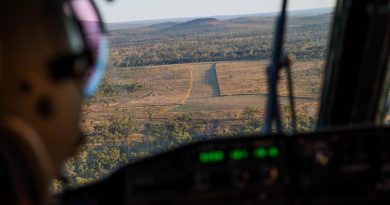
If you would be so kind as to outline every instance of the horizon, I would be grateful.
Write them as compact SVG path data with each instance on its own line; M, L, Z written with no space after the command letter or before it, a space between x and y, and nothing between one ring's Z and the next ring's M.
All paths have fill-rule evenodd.
M274 2L269 2L266 0L214 0L210 3L208 0L166 0L162 1L152 0L145 0L136 4L132 3L127 0L118 0L114 2L109 2L102 0L97 0L96 2L98 7L101 12L104 23L123 23L147 21L153 21L173 19L185 19L192 18L215 17L249 15L274 13L280 11L280 1ZM335 6L335 0L297 0L293 1L290 1L288 9L289 11L293 11L331 8ZM207 1L207 7L203 6L206 2ZM151 5L156 5L153 7L149 6Z
M223 17L230 17L228 16L236 17L247 16L266 15L276 14L279 12L277 11L273 12L256 13L236 14L217 15L211 16L188 16L173 18L152 19L148 19L131 21L111 22L104 21L104 23L108 24L112 24L131 23L152 22L155 21L165 21L169 22L171 20L181 20L179 19L188 20L186 19L191 20L207 18L215 18L217 19ZM292 10L288 10L288 12L307 11L321 9L331 9L335 7L320 7L320 8L300 9Z

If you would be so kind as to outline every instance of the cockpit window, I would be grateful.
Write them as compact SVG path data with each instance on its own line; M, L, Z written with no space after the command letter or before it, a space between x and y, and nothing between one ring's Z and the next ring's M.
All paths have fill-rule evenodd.
M265 104L267 97L267 79L265 73L272 51L275 22L280 5L280 1L250 0L214 1L200 0L132 1L119 0L111 4L101 1L97 2L103 14L109 34L110 48L110 58L106 75L96 95L85 103L83 115L82 126L88 140L77 157L68 161L62 171L73 187L96 181L119 168L143 158L158 154L188 143L216 138L238 137L244 135L259 135L263 124ZM314 1L310 0L292 0L289 6L289 14L285 44L285 49L293 58L292 70L296 105L298 132L310 132L315 128L317 112L319 105L324 66L335 0ZM291 119L288 104L288 92L285 72L282 72L279 89L283 128L287 132L291 131ZM56 182L54 188L59 191L62 183Z

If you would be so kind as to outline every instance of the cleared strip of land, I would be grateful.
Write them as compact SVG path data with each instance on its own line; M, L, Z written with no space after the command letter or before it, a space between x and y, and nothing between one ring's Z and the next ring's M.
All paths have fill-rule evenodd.
M85 108L85 120L94 119L93 123L106 121L117 112L129 112L135 119L144 120L160 120L172 118L185 113L191 114L194 119L233 119L241 114L243 109L248 106L264 110L267 94L267 80L264 72L269 61L240 61L238 62L225 62L197 63L131 68L109 69L107 77L110 83L125 84L139 83L144 86L140 89L130 92L121 92L111 97L107 97L100 103L92 102ZM317 109L320 90L322 70L322 61L307 61L294 64L293 71L295 97L298 106L307 106L314 116ZM285 76L282 72L279 88L281 104L287 106L287 89Z

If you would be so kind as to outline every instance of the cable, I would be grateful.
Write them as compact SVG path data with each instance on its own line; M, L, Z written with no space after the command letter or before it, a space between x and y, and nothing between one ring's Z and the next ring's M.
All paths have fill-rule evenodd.
M286 54L283 61L286 68L287 74L287 83L289 94L290 111L291 115L291 120L292 132L295 134L297 132L296 117L295 107L294 90L292 77L291 64L291 60L288 55L289 54Z

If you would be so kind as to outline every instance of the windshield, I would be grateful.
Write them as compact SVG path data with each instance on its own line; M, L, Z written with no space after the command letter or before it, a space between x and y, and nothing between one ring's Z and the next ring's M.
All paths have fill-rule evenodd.
M132 162L167 151L191 142L202 140L260 134L263 121L267 90L266 66L270 63L277 12L280 8L280 1L250 0L215 1L197 0L132 1L118 0L113 3L97 2L105 20L111 46L109 63L106 75L95 97L87 101L84 107L82 126L88 140L79 155L65 164L62 172L69 180L69 186L77 186L96 181L117 169ZM285 49L294 59L292 71L296 104L298 132L308 132L314 130L319 105L324 66L335 1L331 0L290 0ZM285 131L289 131L291 126L288 102L288 92L285 72L282 71L279 89L283 127ZM58 180L54 185L55 190L61 189L61 184Z

